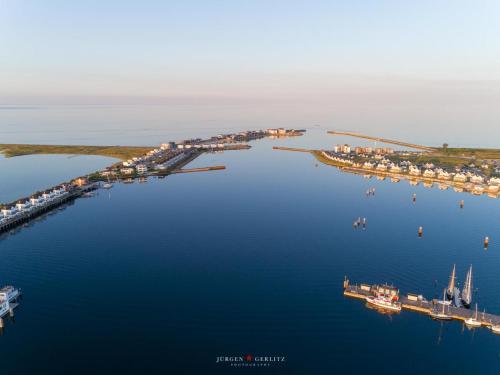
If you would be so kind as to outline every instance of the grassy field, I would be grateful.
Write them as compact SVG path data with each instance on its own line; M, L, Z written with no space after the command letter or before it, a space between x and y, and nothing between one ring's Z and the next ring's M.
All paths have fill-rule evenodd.
M124 160L143 155L154 148L152 147L113 146L97 146L65 145L45 145L23 144L0 144L0 153L4 154L7 157L11 157L27 155L44 154L62 154L85 155L93 155L111 157Z
M474 158L480 160L500 160L500 149L496 149L466 148L441 148L436 150L437 152L447 157L457 157Z

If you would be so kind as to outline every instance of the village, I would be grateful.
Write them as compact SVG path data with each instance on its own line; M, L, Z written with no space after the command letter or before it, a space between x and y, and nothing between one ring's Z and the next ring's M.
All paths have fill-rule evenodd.
M424 151L397 151L391 148L353 147L347 144L334 146L333 150L316 152L322 161L335 165L346 171L364 174L367 178L374 176L382 180L388 177L394 182L399 182L401 178L408 179L411 185L417 185L422 181L425 187L433 187L436 182L439 189L445 190L451 187L458 192L469 192L476 195L488 194L492 198L497 198L500 190L500 166L497 162L489 163L483 162L478 165L472 162L454 166L446 165L437 165L431 161L423 162L417 162L420 156L425 155Z
M91 191L100 187L112 188L112 181L118 180L128 183L133 182L137 177L142 183L150 176L156 176L160 178L175 172L205 152L218 152L230 150L241 150L251 148L246 142L267 137L301 136L306 130L300 130L277 128L278 129L251 130L235 133L218 135L204 140L200 138L163 143L157 148L152 149L144 155L111 165L103 170L84 176L78 177L68 182L64 182L45 190L36 192L31 195L6 204L0 204L0 233L7 231L71 200L92 195ZM197 170L211 170L224 169L219 167L198 168Z

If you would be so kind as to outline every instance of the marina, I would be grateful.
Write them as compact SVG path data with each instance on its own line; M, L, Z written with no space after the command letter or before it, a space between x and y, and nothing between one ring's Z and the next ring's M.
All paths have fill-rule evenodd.
M481 326L489 328L495 333L499 333L500 321L500 316L484 312L478 313L464 307L458 307L451 304L446 304L444 295L442 301L436 299L428 300L421 294L408 293L402 296L398 289L393 286L385 284L351 284L346 277L343 284L344 290L344 296L354 298L361 299L370 303L373 299L382 295L386 296L391 295L393 303L389 302L374 304L382 310L395 311L400 311L394 304L397 303L402 309L421 313L429 316L434 319L441 320L455 320L462 321L470 327ZM474 319L472 325L469 323Z

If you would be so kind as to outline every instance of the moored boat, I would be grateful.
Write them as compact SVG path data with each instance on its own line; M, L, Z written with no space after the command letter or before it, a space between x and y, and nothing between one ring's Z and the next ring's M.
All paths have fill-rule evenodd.
M482 323L481 322L478 318L477 303L476 304L476 308L475 313L473 318L472 316L465 320L465 324L469 327L471 328L480 327Z
M401 311L401 303L394 301L389 298L382 296L370 296L366 297L366 302L370 304L378 307L384 309L394 311Z
M443 292L442 309L434 310L432 310L429 314L431 318L439 320L451 320L452 318L450 314L445 313L446 299L446 288Z
M469 307L472 301L472 265L471 265L468 272L466 276L466 278L462 292L461 298L462 302L465 307Z
M378 307L385 310L396 311L398 312L401 311L401 304L399 301L399 290L395 287L386 284L382 285L378 285L375 291L375 295L365 297L366 302L371 305Z

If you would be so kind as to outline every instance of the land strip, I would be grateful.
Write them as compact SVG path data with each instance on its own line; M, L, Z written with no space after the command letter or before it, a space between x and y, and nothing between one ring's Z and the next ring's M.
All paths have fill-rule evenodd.
M61 154L84 155L92 155L110 157L125 160L144 155L155 147L141 146L97 146L75 145L48 145L26 144L0 144L0 152L7 157L11 157L42 154Z
M384 143L397 145L409 148L417 149L427 151L436 151L436 148L432 147L415 144L400 141L371 136L352 132L332 131L328 131L328 134L337 135L348 136L366 139Z

